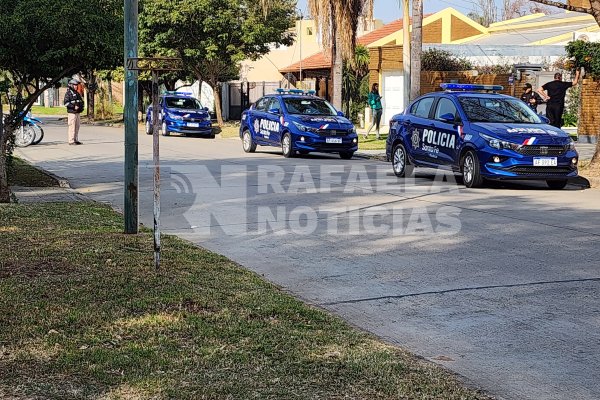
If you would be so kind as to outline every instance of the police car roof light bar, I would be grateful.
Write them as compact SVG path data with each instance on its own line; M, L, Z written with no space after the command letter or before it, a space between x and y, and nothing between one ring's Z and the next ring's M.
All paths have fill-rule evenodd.
M169 91L165 91L164 94L167 95L174 95L187 96L191 96L194 94L190 92L185 92Z
M306 95L315 95L317 91L311 90L307 90L307 91L300 89L287 89L279 88L275 91L279 94L285 94Z
M496 92L500 91L504 89L504 87L500 85L491 85L469 84L445 83L440 84L440 86L443 90L450 91L489 91Z

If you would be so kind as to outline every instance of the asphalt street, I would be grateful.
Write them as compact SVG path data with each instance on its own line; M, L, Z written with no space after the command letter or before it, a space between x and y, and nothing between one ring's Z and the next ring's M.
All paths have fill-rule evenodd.
M277 150L260 148L255 154L244 154L239 139L161 138L162 182L162 222L165 232L176 234L232 259L306 301L336 313L354 325L456 372L466 381L502 399L599 399L600 395L600 191L569 186L563 191L547 190L545 184L505 183L479 189L467 189L454 182L454 176L426 169L409 181L397 180L387 163L366 159L342 160L335 156L315 155L285 160ZM26 159L70 181L79 192L120 209L123 203L123 129L83 126L81 134L82 147L66 145L66 127L50 123L43 143L17 151ZM152 227L152 138L140 132L140 220Z

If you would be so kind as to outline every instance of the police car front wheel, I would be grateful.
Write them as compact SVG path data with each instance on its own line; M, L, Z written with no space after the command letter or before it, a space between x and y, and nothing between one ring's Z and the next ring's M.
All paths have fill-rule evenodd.
M474 151L469 150L462 159L461 168L463 176L463 181L466 187L471 188L476 188L482 186L483 182L483 178L480 172L480 166L478 158Z
M282 143L282 152L284 157L286 158L290 158L294 156L294 152L292 148L292 141L291 136L288 132L283 136Z
M413 166L409 164L406 149L403 144L400 143L395 146L392 153L392 164L393 170L395 175L402 178L411 176L413 171Z

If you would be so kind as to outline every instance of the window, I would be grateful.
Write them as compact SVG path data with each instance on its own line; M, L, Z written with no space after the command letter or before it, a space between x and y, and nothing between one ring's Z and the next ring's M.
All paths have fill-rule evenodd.
M313 34L313 28L311 27L307 27L306 32L307 36L312 36Z
M268 106L266 110L267 111L269 111L275 109L280 113L281 112L281 108L279 100L276 98L271 98L271 101Z
M195 99L190 97L168 97L164 100L166 101L166 106L169 108L188 109L193 110L202 108L201 104Z
M255 106L255 110L260 111L267 111L266 108L268 101L269 103L270 98L266 97L263 97L256 102Z
M428 97L421 100L414 104L411 108L411 114L417 117L424 118L429 118L431 107L434 101L434 97Z
M437 108L435 114L435 119L440 121L440 117L446 114L453 114L455 121L458 114L457 109L453 102L447 98L440 98L439 103L438 101Z
M310 97L288 97L283 100L289 114L302 115L329 116L336 116L337 112L334 107L324 100Z

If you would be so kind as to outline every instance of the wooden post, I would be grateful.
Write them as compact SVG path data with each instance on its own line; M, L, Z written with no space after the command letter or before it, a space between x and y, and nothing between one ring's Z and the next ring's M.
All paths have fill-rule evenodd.
M413 0L412 36L411 51L411 69L410 71L411 81L410 102L420 96L420 85L421 63L422 41L423 1L421 0ZM408 107L408 103L405 103L404 107Z
M159 145L159 129L161 122L159 119L159 105L158 82L158 70L152 70L152 116L153 138L153 152L154 174L154 201L153 205L154 213L154 260L156 269L160 269L160 253L161 249L160 236L160 168Z
M138 71L127 69L127 59L136 58L138 51L138 0L124 0L124 18L125 24L124 28L125 64L124 122L125 128L124 188L124 206L125 234L138 234L138 219L139 215L138 204L138 113Z

